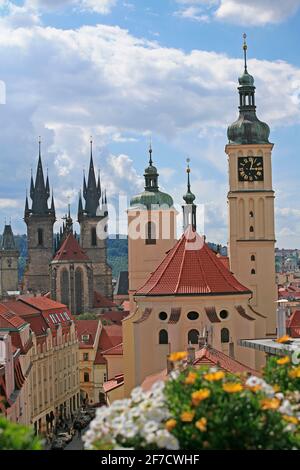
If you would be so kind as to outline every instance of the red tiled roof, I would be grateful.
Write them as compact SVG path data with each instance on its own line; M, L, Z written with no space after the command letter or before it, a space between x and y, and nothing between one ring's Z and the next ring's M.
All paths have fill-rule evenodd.
M108 326L103 326L100 336L98 348L95 359L94 364L104 364L107 362L103 356L103 352L109 350L114 347L122 343L122 327L118 325L112 325Z
M248 373L257 375L259 373L253 369L252 369L221 352L209 346L205 346L196 352L196 357L193 365L196 366L208 365L209 366L216 366L226 371L234 374L237 373Z
M299 338L300 336L300 310L295 310L287 321L287 326L290 330L290 336L294 338Z
M168 253L156 270L151 275L145 284L137 291L136 295L211 295L234 294L243 294L250 293L250 290L237 281L233 274L228 270L212 250L208 246L198 234L189 227L175 245Z
M102 353L104 355L123 355L123 343L121 343L107 350Z
M230 257L219 255L221 254L217 254L217 256L219 259L228 270L230 269L229 258Z
M121 325L122 324L122 320L129 315L129 312L127 311L106 311L108 312L104 312L99 315L99 318L103 319L109 322L117 325Z
M1 307L0 316L0 327L12 327L18 329L24 326L27 322L20 317L16 315L12 312L2 306L0 306Z
M123 385L124 383L124 374L117 376L113 379L108 381L103 384L103 388L105 393L107 393Z
M67 309L66 305L43 296L29 297L23 296L18 300L33 307L41 311L45 311L55 309L62 308Z
M94 292L94 301L93 307L96 308L116 308L117 306L114 302L100 294L99 292L95 291Z
M56 261L70 260L73 261L89 261L89 257L88 257L83 249L82 249L72 233L70 233L65 240L60 248L57 252L53 260Z
M18 300L6 300L2 302L2 304L17 315L19 315L23 317L29 315L38 314L39 310L25 303Z
M88 348L92 348L94 344L98 328L101 323L100 320L76 320L75 322L79 343L80 350L81 349ZM89 340L87 341L83 341L81 337L85 335L89 335Z

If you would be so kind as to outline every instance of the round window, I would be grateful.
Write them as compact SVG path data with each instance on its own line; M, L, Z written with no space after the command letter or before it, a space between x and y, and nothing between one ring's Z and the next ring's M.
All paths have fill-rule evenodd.
M220 318L223 320L227 319L229 315L227 311L225 310L221 310L219 316L220 314Z
M199 313L194 311L192 311L187 314L187 318L190 320L197 320L199 317Z
M163 321L167 319L168 316L166 312L160 312L159 315L159 319Z

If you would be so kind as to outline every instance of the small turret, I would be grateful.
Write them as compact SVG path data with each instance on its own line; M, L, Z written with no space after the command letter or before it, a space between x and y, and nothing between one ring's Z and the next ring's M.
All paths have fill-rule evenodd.
M187 162L187 167L186 171L187 175L187 193L183 196L184 202L185 200L185 205L182 206L183 210L183 227L184 231L189 227L187 226L192 226L193 230L196 230L196 214L197 206L194 204L195 196L191 191L190 176L190 172L191 172L189 164L190 163L190 159L188 157Z

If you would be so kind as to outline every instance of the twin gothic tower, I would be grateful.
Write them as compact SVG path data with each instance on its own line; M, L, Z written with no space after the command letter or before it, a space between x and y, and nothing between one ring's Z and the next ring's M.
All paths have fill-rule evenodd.
M70 299L69 305L74 305L76 313L93 307L93 297L95 291L106 297L112 298L112 274L111 269L107 262L107 253L106 240L100 239L97 235L97 224L108 217L106 194L101 192L100 175L96 181L93 159L92 146L91 140L91 149L89 170L87 183L84 175L83 190L84 205L80 192L78 207L78 221L80 225L80 247L72 232L72 220L69 214L58 244L54 242L53 226L56 220L54 200L52 193L50 207L48 203L50 196L50 188L48 174L45 182L41 154L41 145L39 141L39 155L35 183L31 175L30 196L32 203L30 209L27 195L26 197L24 219L27 226L28 260L24 278L24 290L28 291L45 293L51 291L51 296L60 300L60 292L72 292L73 286L71 276L63 278L69 280L62 290L57 280L57 273L60 269L72 272L77 261L77 278L83 279L81 283L77 283L78 289L90 291L82 297L90 300L81 302L77 309ZM68 236L74 239L72 243L73 249L67 256L55 256L55 247L59 251ZM86 262L78 263L78 252L84 253ZM84 283L85 276L89 278L90 282ZM74 297L78 298L79 294L75 292Z

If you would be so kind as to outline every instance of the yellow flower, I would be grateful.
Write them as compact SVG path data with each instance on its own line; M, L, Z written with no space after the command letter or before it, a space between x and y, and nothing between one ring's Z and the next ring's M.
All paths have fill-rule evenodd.
M189 373L185 380L185 384L189 385L193 385L195 382L197 378L197 374L194 372L189 372Z
M217 381L221 380L225 377L225 373L222 371L217 371L217 372L205 374L204 377L205 380L210 381Z
M280 392L280 388L278 384L275 384L273 387L274 392L276 393Z
M204 417L200 418L195 424L196 428L200 430L201 432L205 432L207 429L207 419Z
M165 424L165 428L170 432L176 427L177 421L174 419L169 419Z
M209 397L211 393L209 389L205 388L203 389L201 389L192 393L192 402L194 406L198 406L200 402L204 400Z
M250 387L248 387L251 391L255 393L261 390L262 389L261 385L257 384L257 385Z
M280 400L276 398L267 398L261 401L261 408L264 410L275 410L279 408L280 404Z
M285 335L277 339L276 340L277 343L286 343L292 339L287 335Z
M297 417L293 416L283 415L283 419L288 422L293 424L297 425L299 421L298 421Z
M292 378L300 378L300 366L299 366L295 368L294 368L289 371L289 376Z
M284 365L289 363L290 361L290 360L289 356L285 356L281 358L276 361L278 365Z
M192 422L194 418L195 414L195 411L186 411L181 414L181 421L184 422Z
M187 352L173 352L175 353L170 354L169 359L171 362L175 362L180 361L186 358L187 356Z
M224 384L223 385L223 390L228 393L234 393L241 392L243 389L243 387L241 383L228 382Z

